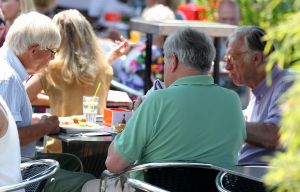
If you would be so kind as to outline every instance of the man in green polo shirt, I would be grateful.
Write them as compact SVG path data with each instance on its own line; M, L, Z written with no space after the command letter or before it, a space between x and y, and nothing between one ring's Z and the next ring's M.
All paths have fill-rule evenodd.
M165 55L164 60L164 81L167 89L157 90L150 94L134 113L130 120L128 121L124 131L115 137L109 148L108 155L106 162L107 169L111 172L119 172L130 165L154 162L179 161L194 161L205 162L220 165L232 165L237 164L237 158L238 152L246 137L244 120L239 99L236 93L228 89L226 89L214 84L213 79L208 73L215 55L214 47L211 40L205 33L188 28L170 35L167 39L164 45L164 51Z

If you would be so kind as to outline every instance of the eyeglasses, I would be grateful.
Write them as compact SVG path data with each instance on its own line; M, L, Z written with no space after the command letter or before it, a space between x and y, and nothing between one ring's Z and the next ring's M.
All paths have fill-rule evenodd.
M241 55L249 52L250 51L246 51L238 53L233 56L234 55L226 54L224 57L224 61L227 62L232 62L237 60L240 55L241 57Z
M55 51L49 48L46 48L48 52L49 51L51 53L51 57L54 58L57 52L58 51Z

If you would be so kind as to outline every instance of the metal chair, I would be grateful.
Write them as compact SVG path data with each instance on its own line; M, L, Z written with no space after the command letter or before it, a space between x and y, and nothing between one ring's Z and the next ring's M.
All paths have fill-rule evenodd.
M225 172L221 172L217 175L216 180L216 185L219 191L222 192L266 192L266 189L263 183L258 181L256 181L239 176Z
M106 170L103 172L100 183L100 191L102 192L106 191L108 181L115 179L114 186L119 186L119 189L124 190L128 184L129 179L129 174L133 172L142 171L144 175L144 184L153 186L157 189L170 191L174 192L179 191L217 191L215 183L215 178L219 170L214 165L202 163L178 162L167 162L163 163L150 163L146 164L138 165L127 170L119 174L112 174Z
M219 172L217 176L215 182L217 187L220 192L266 192L267 190L261 178L261 176L265 174L267 170L268 169L272 168L266 165L243 165L241 166L236 166L242 171L240 172L247 173L248 177L244 175L240 174L240 175L237 174L238 172L234 173L230 173L225 171ZM256 177L251 178L250 175Z
M25 192L41 192L43 189L46 183L47 178L54 174L58 169L59 168L59 164L56 160L46 159L41 159L39 160L32 160L24 162L22 162L20 166L23 180L19 183L7 186L1 186L0 189L1 192L15 191L16 190L25 188Z
M136 179L131 179L130 177L127 181L128 185L130 189L134 189L135 191L144 192L169 192L156 186L150 184L146 182L141 181Z

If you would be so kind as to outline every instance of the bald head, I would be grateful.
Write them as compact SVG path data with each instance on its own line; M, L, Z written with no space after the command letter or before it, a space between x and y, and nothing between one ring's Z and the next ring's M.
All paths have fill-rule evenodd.
M238 25L240 21L240 15L239 6L236 0L221 0L218 6L217 13L217 22L222 23L234 25Z

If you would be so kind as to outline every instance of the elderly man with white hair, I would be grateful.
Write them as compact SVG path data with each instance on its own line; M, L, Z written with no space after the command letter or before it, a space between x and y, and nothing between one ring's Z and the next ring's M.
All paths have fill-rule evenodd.
M59 121L57 116L44 117L41 121L36 124L32 124L32 106L25 90L24 85L31 75L35 74L48 65L49 61L53 59L61 41L61 37L59 31L49 17L35 12L21 15L15 20L8 33L4 45L0 50L0 94L6 102L17 124L21 148L21 155L25 157L35 157L35 149L36 141L46 135L59 132ZM81 191L81 183L94 177L84 173L59 170L46 185L48 191ZM0 158L7 158L2 156Z

